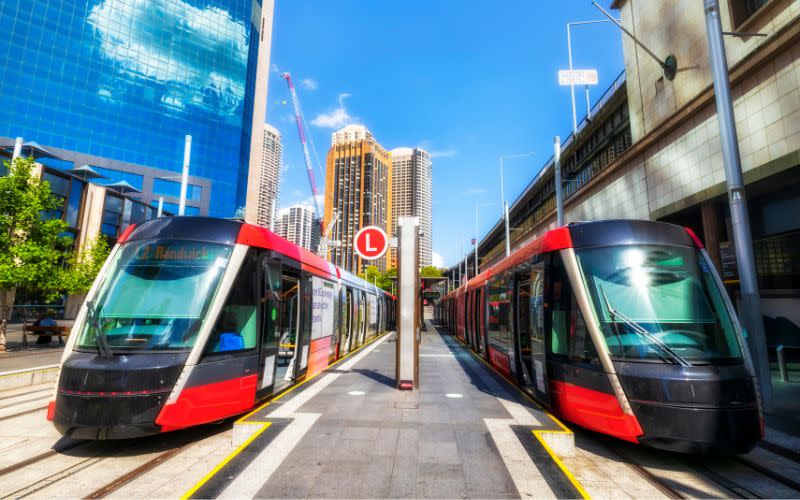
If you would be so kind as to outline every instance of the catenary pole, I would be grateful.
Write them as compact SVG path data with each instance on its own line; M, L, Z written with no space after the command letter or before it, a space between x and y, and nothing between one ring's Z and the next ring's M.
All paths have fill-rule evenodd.
M746 335L754 362L763 406L765 410L771 409L772 397L771 372L769 368L764 327L760 301L747 204L730 90L729 75L720 17L718 0L704 0L704 8L711 67L713 79L723 159L731 216L732 229L740 281L741 301L740 316L746 330Z
M475 273L476 277L479 273L479 266L478 261L479 263L478 252L479 239L478 220L478 205L476 202L475 213L475 232L476 230L475 236L474 255Z
M560 138L559 136L555 136L554 143L554 185L556 201L557 215L557 225L560 227L564 225L563 197L560 160L561 149Z
M505 201L504 192L503 164L503 156L500 156L500 179L501 201L501 210L503 211L503 215L505 230L505 253L506 257L510 255L510 232L507 206Z
M184 157L181 178L180 194L178 215L182 217L185 213L186 198L187 194L188 180L191 149L191 143L192 139L191 135L186 135L185 140Z

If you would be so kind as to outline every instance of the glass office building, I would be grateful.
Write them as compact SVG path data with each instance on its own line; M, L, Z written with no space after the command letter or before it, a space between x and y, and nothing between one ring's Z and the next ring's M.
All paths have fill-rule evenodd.
M34 141L55 153L61 160L42 161L60 169L89 164L113 180L126 180L143 191L141 200L150 203L162 195L167 203L178 203L178 176L182 166L185 134L192 135L190 183L187 212L231 217L244 202L245 187L237 184L247 181L259 32L260 0L3 0L0 4L0 139L7 145L19 136Z

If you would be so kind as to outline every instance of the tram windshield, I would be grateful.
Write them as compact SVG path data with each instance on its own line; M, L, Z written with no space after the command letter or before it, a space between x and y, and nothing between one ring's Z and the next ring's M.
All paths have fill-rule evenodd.
M589 291L611 356L628 360L661 361L683 365L741 361L741 352L733 324L716 281L708 263L697 249L673 246L617 246L585 249L576 252Z
M202 242L169 240L147 240L130 242L122 246L104 279L93 303L88 304L90 310L76 345L77 350L102 349L104 344L114 352L144 351L178 351L190 349L194 343L206 312L215 294L232 251L232 246Z

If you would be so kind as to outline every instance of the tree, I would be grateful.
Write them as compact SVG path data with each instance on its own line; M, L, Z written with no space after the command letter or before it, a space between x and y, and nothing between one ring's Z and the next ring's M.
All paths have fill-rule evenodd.
M368 266L363 273L359 273L359 277L370 283L372 283L385 290L391 291L392 285L392 278L396 278L396 269L392 268L385 273L381 273L376 266Z
M108 244L100 243L88 246L88 251L74 256L72 238L64 236L67 223L49 215L60 206L61 202L50 192L49 183L41 181L32 174L34 159L19 157L11 164L5 160L6 175L0 177L0 351L6 351L6 330L17 289L39 293L47 300L52 300L65 293L77 293L87 290L108 252Z
M429 266L425 266L421 268L420 275L422 277L442 277L442 270L434 266L430 265Z

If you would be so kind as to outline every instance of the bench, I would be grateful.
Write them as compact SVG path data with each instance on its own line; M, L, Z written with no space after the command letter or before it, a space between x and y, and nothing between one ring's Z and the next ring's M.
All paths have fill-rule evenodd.
M71 327L67 326L43 326L25 325L23 328L23 345L28 346L27 335L39 336L43 335L58 336L59 340L59 343L63 344L63 337L69 335Z

